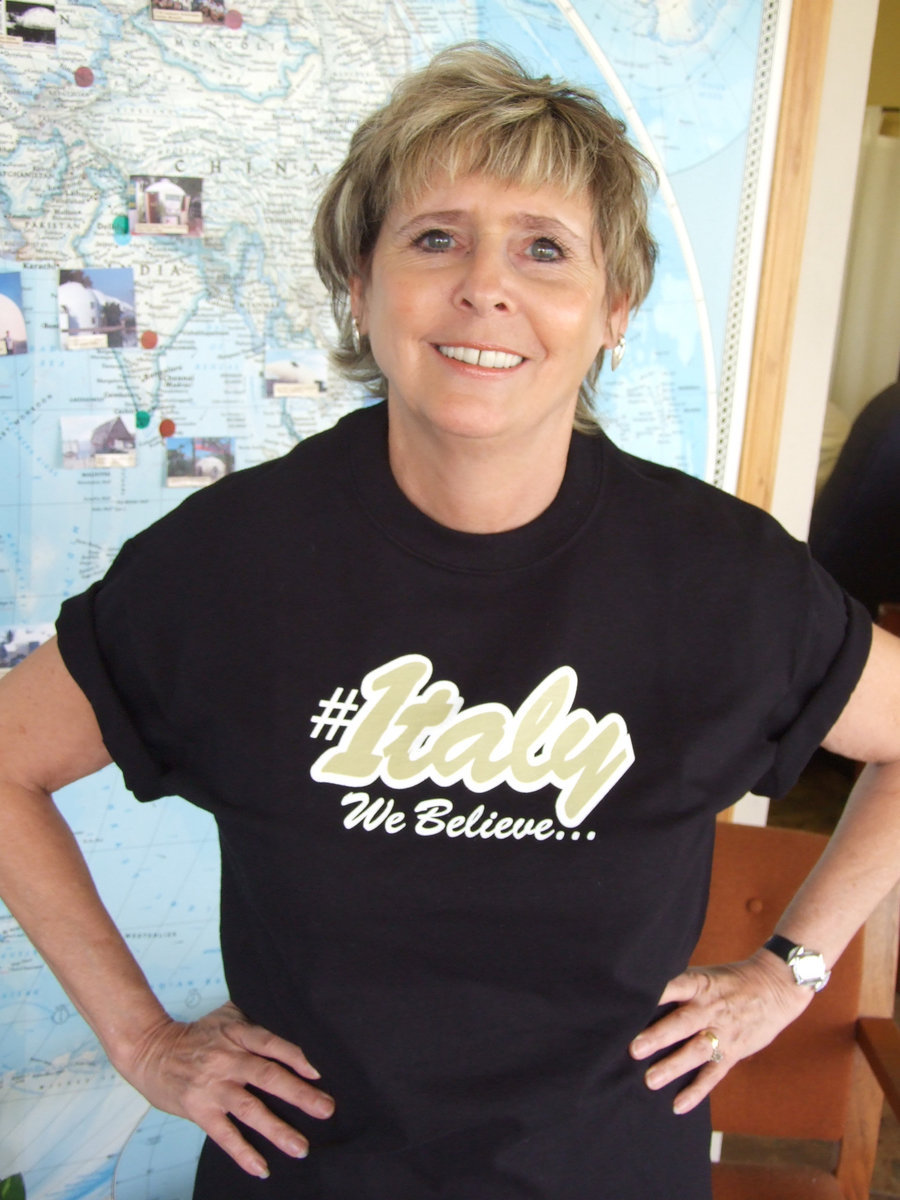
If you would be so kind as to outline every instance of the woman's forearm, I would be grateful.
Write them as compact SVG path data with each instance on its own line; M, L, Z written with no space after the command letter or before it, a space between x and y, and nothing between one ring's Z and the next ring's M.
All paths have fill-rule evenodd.
M168 1018L99 897L75 838L47 792L0 780L0 893L19 924L63 986L73 1003L97 1035L114 1065L127 1068L129 1053L151 1029Z
M876 627L873 631L872 647L867 665L846 709L824 742L825 747L848 758L867 763L845 806L844 813L821 859L776 926L778 933L821 953L831 967L859 927L900 877L900 640Z
M820 860L777 924L777 931L789 939L822 953L828 966L832 966L867 917L900 878L900 763L866 766L847 802L844 813Z
M115 1066L126 1067L129 1050L147 1030L168 1019L98 895L77 841L54 803L52 793L72 781L91 774L111 762L92 708L66 669L54 639L49 640L0 681L0 895L99 1038Z

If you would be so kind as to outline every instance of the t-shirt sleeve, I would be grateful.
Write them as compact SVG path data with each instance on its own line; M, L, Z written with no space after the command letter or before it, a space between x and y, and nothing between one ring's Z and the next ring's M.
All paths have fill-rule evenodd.
M284 460L275 460L222 479L184 499L170 512L125 543L103 579L63 604L57 622L58 647L66 666L94 709L107 750L122 772L126 785L141 802L175 794L212 812L233 798L223 790L223 778L243 795L252 787L256 759L234 752L249 732L268 731L266 699L272 680L272 657L246 649L248 631L264 629L273 643L273 597L247 565L255 562L263 578L275 578L285 545L277 524L290 508L281 479Z
M198 618L209 612L210 599L194 587L194 559L203 557L206 541L179 509L124 544L105 577L81 594L64 601L57 622L58 647L67 668L92 705L107 751L123 773L125 784L140 801L178 794L206 807L206 799L194 773L185 769L184 747L189 741L184 704L179 708L172 699L182 692L185 650L191 643Z
M92 705L107 750L122 772L127 786L140 801L148 801L179 792L177 773L148 745L140 725L142 715L133 710L114 676L114 667L108 660L106 648L111 638L128 639L129 632L115 607L103 603L113 579L113 590L121 590L123 575L127 575L131 546L127 543L106 579L96 583L83 593L64 601L57 622L58 647L67 668ZM98 621L97 605L105 607L102 622Z
M766 732L773 750L770 765L751 790L757 794L775 798L784 795L793 786L815 749L821 744L842 713L862 673L871 645L871 618L864 607L846 593L808 554L807 548L796 545L803 567L803 578L798 582L791 684L772 709Z

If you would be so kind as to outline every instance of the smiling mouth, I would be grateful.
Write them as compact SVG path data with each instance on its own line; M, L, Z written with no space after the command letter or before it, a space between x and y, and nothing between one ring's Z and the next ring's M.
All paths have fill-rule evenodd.
M498 350L480 350L474 347L462 346L438 345L437 350L444 356L471 365L487 368L507 370L517 366L525 360L522 356Z

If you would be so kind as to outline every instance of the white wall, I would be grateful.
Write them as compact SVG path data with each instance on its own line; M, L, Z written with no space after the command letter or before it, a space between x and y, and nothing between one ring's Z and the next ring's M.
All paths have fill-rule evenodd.
M881 106L867 107L850 247L843 294L843 306L829 399L851 422L874 396L896 381L900 354L900 222L898 218L898 196L900 192L900 121L892 113L887 119Z
M815 480L823 422L836 337L872 51L879 0L834 0L809 212L797 299L797 309L773 502L774 515L796 536L806 536Z

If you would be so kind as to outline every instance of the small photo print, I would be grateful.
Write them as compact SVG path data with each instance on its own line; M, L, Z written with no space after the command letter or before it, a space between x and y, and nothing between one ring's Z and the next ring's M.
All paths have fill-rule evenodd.
M21 272L0 273L0 357L26 353L28 348L26 327L23 313Z
M324 350L303 348L288 350L277 347L267 347L265 359L265 392L267 397L297 397L314 398L327 393L327 379L328 357Z
M137 346L133 270L129 268L91 268L87 269L60 270L58 288L59 329L62 348L66 350L120 348L133 348Z
M203 487L234 471L235 467L235 437L182 437L176 436L166 439L167 463L167 486L185 488Z
M55 45L57 22L55 0L0 0L0 40L10 44Z
M132 193L129 209L129 223L131 234L165 236L201 236L203 231L202 198L203 179L198 177L142 175L130 177Z
M63 460L63 467L71 469L133 468L136 464L136 428L133 416L112 415L104 418L102 414L64 416L60 420Z
M42 644L55 636L55 626L51 623L30 625L22 625L10 627L0 627L0 670L9 669L22 661Z
M151 15L154 20L202 25L223 25L226 11L224 0L151 0Z

